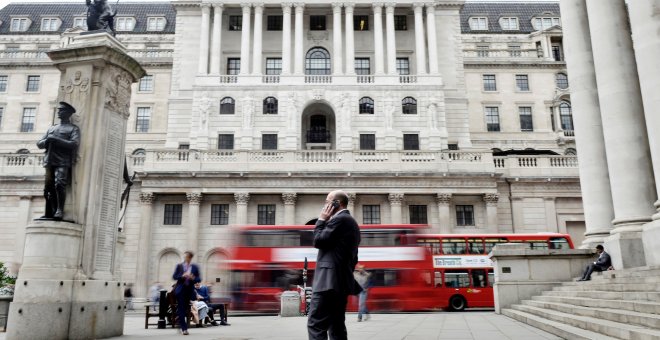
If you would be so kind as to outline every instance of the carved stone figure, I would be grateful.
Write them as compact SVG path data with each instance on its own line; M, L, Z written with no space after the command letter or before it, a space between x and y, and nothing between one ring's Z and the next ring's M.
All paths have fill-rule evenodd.
M429 104L427 112L428 112L430 126L432 130L436 130L438 129L437 118L437 105L434 99L433 98L430 104Z
M107 2L107 0L86 0L86 4L88 9L87 14L87 21L88 31L102 30L106 31L114 36L116 34L114 24L114 18L116 14L116 10L113 10Z
M37 142L37 146L41 149L45 149L44 165L46 172L44 194L46 201L45 215L42 217L47 219L62 220L64 213L64 205L66 197L66 189L71 177L71 170L75 162L80 141L80 132L79 128L71 123L70 118L77 111L71 105L65 102L60 102L57 113L62 123L50 127L42 139Z

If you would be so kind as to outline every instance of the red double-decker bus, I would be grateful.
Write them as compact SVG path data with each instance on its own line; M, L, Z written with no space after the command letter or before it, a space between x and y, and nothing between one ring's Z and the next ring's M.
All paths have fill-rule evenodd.
M493 264L488 255L495 245L501 243L527 243L531 249L573 249L573 244L569 235L553 233L539 233L537 234L422 234L406 235L403 244L424 246L431 258L424 270L432 272L432 284L435 290L432 294L437 299L435 307L457 311L463 310L468 307L494 307L493 287L494 279Z
M305 258L309 261L307 285L312 286L317 250L313 246L313 226L259 226L241 227L238 231L237 244L231 251L231 291L233 298L233 308L247 310L266 312L277 312L280 308L280 294L286 290L295 290L302 285L302 271ZM413 311L430 309L437 301L431 294L435 291L430 284L430 271L427 264L431 262L431 255L425 248L415 244L403 244L405 237L429 230L427 225L361 225L361 243L359 249L359 262L372 274L368 305L372 311ZM357 310L356 299L350 299L348 310Z

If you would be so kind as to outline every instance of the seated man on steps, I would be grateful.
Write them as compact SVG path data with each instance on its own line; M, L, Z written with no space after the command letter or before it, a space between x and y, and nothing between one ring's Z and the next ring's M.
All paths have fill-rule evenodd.
M601 272L607 270L611 267L611 259L608 253L604 252L604 248L601 244L596 247L596 251L599 256L597 260L591 264L588 265L581 279L576 281L587 281L591 280L591 275L594 271Z

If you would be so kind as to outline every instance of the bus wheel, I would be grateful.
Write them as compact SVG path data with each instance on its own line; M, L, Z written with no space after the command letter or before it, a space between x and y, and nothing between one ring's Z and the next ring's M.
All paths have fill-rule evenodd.
M449 309L452 311L463 311L467 306L466 300L461 296L460 295L456 295L452 297L451 297L449 301Z

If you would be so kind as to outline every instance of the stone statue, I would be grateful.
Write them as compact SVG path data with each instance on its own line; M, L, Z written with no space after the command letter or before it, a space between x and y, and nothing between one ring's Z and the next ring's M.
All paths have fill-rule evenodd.
M71 170L76 160L78 147L80 143L80 129L71 123L70 118L77 111L71 105L65 102L60 102L57 114L61 121L58 125L51 126L42 139L37 142L37 146L41 149L45 149L44 166L46 170L44 194L46 201L45 215L42 217L46 219L62 220L64 214L63 210L66 196L66 188L71 177Z
M114 36L116 34L114 24L114 18L116 14L116 10L113 10L107 2L107 0L86 0L86 4L88 9L87 14L87 21L88 31L104 30L113 35Z

